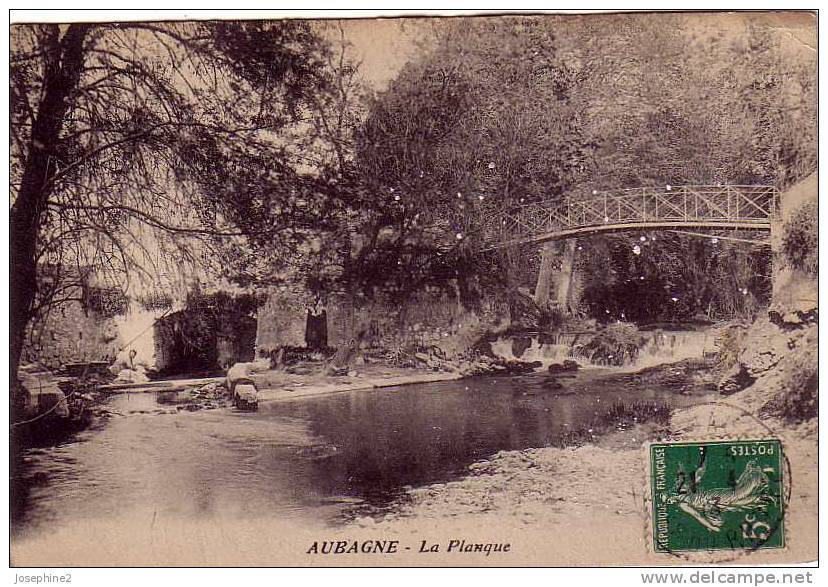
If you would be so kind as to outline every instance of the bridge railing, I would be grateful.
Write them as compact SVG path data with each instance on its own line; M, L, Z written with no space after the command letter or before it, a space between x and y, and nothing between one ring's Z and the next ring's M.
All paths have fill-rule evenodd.
M513 209L492 214L488 220L483 240L490 245L537 241L568 236L580 233L651 226L683 225L736 228L769 228L772 217L776 214L778 193L776 187L759 185L683 185L685 186L646 187L607 191L595 191L589 196L565 199L554 203L537 202L525 204Z

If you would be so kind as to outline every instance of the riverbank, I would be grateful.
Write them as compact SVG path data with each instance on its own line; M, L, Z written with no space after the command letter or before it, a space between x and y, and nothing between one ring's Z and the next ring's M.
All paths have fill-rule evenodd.
M522 565L671 564L688 559L649 555L645 441L662 438L696 438L734 434L754 437L758 426L778 426L792 467L793 496L786 518L789 551L752 553L750 561L775 562L809 559L815 520L815 426L807 422L795 426L746 415L759 413L770 398L767 388L755 387L725 398L712 393L717 378L706 362L688 361L630 373L616 368L596 367L571 374L476 378L404 392L393 389L371 393L337 394L308 401L273 401L257 413L193 408L194 414L178 414L180 405L162 405L162 396L123 394L110 400L129 417L115 419L83 442L68 445L55 454L74 463L65 473L79 476L60 486L64 494L57 500L51 487L32 490L42 499L36 514L50 529L15 542L13 555L18 564L44 557L101 564L142 564L175 559L179 564L438 565ZM271 383L288 397L314 378L343 385L391 380L397 372L375 363L359 367L359 376L323 378L316 369L305 373L278 371ZM307 555L315 540L400 540L400 553L388 557L365 554L344 557ZM510 544L510 550L483 554L447 552L448 541ZM421 551L423 543L442 546L441 552ZM105 537L92 546L80 534ZM171 412L169 417L152 417L156 408ZM670 406L696 406L671 413ZM77 481L88 484L78 492Z
M459 380L476 376L495 377L514 374L529 374L544 375L548 370L533 368L529 362L509 361L506 369L480 373L476 371L438 371L381 364L363 365L346 375L328 377L318 365L305 365L292 369L269 370L251 374L251 378L257 385L259 402L282 401L357 391ZM674 389L679 394L703 387L711 391L715 388L715 382L704 362L686 360L662 366L636 370L633 366L613 368L588 365L579 369L600 377L604 376L617 378L620 385L633 386L645 383ZM223 395L222 379L213 379L197 385L176 386L170 389L156 386L131 390L141 392L176 391L179 396L178 403L187 403L193 400L202 407L212 408L225 406ZM557 374L564 377L573 375L571 371L562 371Z
M613 423L614 429L631 427L647 413L665 419L671 405L692 405L702 399L682 396L653 384L637 388L628 375L617 376L612 369L596 367L573 374L470 378L458 381L262 404L257 413L220 409L183 413L167 401L173 394L117 394L106 403L121 415L57 448L28 453L24 484L29 495L16 525L13 555L17 565L34 560L83 561L87 564L145 564L175 558L193 564L345 564L345 557L305 556L310 545L318 540L358 537L383 540L386 534L369 526L344 526L353 508L383 508L407 488L457 479L464 469L482 456L544 445L567 446L573 440L591 443L605 434L600 421ZM360 556L362 562L376 564L412 563L419 547L419 531L392 557ZM476 564L460 554L451 564ZM511 529L500 538L507 541L516 533ZM160 408L170 415L154 416Z
M284 400L346 392L366 390L423 383L428 383L461 379L465 375L455 372L436 372L423 369L408 368L377 364L361 366L352 370L350 375L336 376L326 376L321 367L315 366L306 368L299 372L291 372L283 370L271 370L254 374L250 377L257 383L259 402Z
M648 526L650 507L647 495L646 456L642 441L662 438L697 439L704 430L726 431L731 435L754 438L758 432L749 419L736 425L723 423L712 427L704 423L722 411L704 406L679 411L670 422L670 434L659 434L657 429L646 425L611 434L591 445L569 448L549 448L503 452L470 467L468 476L458 481L409 490L399 510L376 521L358 517L352 525L361 531L370 529L382 535L398 536L402 541L453 536L469 536L487 540L508 539L522 556L498 559L498 563L517 564L523 556L547 565L680 564L734 560L734 552L701 553L679 557L651 554ZM817 474L816 423L774 428L775 436L781 438L790 462L793 493L785 515L787 550L739 553L734 562L749 564L816 560L816 540ZM451 564L447 557L434 560Z
M448 361L424 354L422 358L411 362L417 366L400 366L388 361L361 362L342 374L328 375L325 360L300 360L290 365L276 369L263 367L255 361L248 377L256 383L259 401L273 401L400 386L456 380L479 375L500 375L525 374L540 370L540 363L484 356L469 360ZM216 402L220 397L212 392L216 387L225 385L226 377L205 377L203 378L165 379L141 383L113 383L99 386L96 390L106 395L121 393L177 393L183 402L190 396L197 400L204 399L202 390L206 390L209 402L202 407L217 407L224 402Z
M651 564L701 563L732 560L749 564L816 560L817 510L817 422L814 417L797 422L768 412L768 406L784 405L785 373L802 362L801 355L816 352L815 330L791 334L776 332L770 338L788 348L786 355L769 364L767 354L753 340L748 352L765 358L764 368L751 386L729 397L717 396L702 405L676 410L665 425L653 422L620 428L582 446L505 451L470 466L467 475L458 481L410 489L391 512L378 518L358 517L351 526L356 530L372 529L410 541L418 537L468 536L493 541L502 535L513 540L513 551L549 565ZM786 549L739 553L727 552L686 554L679 557L653 554L648 533L650 509L646 478L647 443L658 440L692 440L708 438L753 438L773 436L781 440L791 469L788 473L791 495L785 514ZM675 382L677 393L685 393L695 385L711 389L718 373L697 371L689 377L680 365L667 365L630 375L640 382ZM524 557L518 554L497 560L505 564L519 564ZM458 564L448 555L439 555L431 561L440 564Z

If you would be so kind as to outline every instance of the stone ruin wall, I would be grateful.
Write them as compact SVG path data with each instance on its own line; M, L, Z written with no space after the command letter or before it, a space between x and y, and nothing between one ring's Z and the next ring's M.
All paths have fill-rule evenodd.
M342 296L330 300L326 306L328 327L328 346L333 347L344 345L359 332L365 332L363 348L386 348L439 346L449 355L464 351L481 337L485 331L503 327L503 315L509 313L498 301L486 300L479 311L473 312L461 307L455 294L434 290L421 292L403 304L382 300L358 300L354 303ZM283 346L304 347L307 310L311 296L302 290L275 290L259 309L256 345L257 356L265 356Z
M36 362L51 370L56 370L61 366L68 363L100 361L112 361L117 354L120 342L116 323L113 319L101 317L92 311L85 310L79 301L69 301L52 308L43 319L31 325L22 357L23 362Z

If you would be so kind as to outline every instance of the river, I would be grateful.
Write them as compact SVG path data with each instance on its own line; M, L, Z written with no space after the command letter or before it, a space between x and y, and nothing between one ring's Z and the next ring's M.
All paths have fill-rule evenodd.
M677 407L699 401L699 396L682 396L654 386L636 387L607 369L588 369L571 378L556 379L548 375L479 378L265 403L254 414L227 409L159 414L147 413L167 406L162 395L152 393L115 395L108 399L110 407L121 414L76 435L56 447L26 449L13 480L13 537L31 538L60 529L82 528L87 521L111 518L148 519L255 519L264 515L302 523L339 525L357 508L386 508L405 488L461 477L469 464L500 451L560 444L568 433L602 422L614 404L639 400Z

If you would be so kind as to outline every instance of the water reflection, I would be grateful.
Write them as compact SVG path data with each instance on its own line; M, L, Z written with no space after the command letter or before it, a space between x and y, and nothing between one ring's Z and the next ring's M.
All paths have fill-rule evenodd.
M342 502L364 501L381 507L407 486L442 481L461 475L469 464L499 451L557 444L569 431L591 425L619 401L646 400L662 403L677 401L673 393L657 389L630 389L608 379L584 373L562 385L546 376L473 379L262 404L257 414L223 410L158 415L152 411L165 407L154 394L114 396L109 405L120 414L97 430L87 430L68 443L49 449L30 449L16 481L19 493L13 521L16 534L43 531L48 523L67 524L122 514L145 516L148 521L159 516L209 517L216 516L255 517L264 515L332 521L342 512Z
M377 503L389 499L402 487L446 480L463 472L468 464L503 450L557 445L570 433L602 420L615 402L629 402L631 390L610 382L591 381L588 376L582 376L559 389L552 378L534 375L525 377L487 378L423 385L416 388L394 388L263 405L259 414L251 415L251 419L293 418L307 422L313 435L324 440L330 448L314 461L320 479L328 493L357 496ZM674 394L655 389L645 390L634 390L635 401L675 402Z

